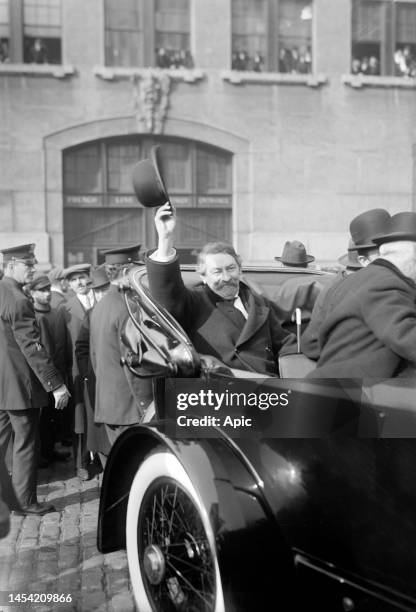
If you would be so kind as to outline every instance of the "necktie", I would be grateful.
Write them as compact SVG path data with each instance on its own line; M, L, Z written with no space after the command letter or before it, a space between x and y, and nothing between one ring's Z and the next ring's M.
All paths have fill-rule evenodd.
M246 320L243 314L235 305L235 300L238 298L233 298L230 300L223 300L226 305L226 313L232 320L241 330L244 325Z

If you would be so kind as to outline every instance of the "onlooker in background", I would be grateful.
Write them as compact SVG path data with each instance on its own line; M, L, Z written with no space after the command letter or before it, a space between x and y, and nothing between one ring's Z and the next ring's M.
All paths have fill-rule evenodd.
M75 294L66 300L59 308L62 313L67 329L67 353L70 363L70 380L71 402L73 410L73 430L75 434L75 457L77 476L82 480L88 480L90 476L88 470L90 459L86 444L86 436L84 435L85 411L83 392L83 386L78 367L75 352L75 346L84 320L85 314L95 304L95 298L90 286L91 281L89 274L91 263L74 265L64 270L64 277L68 280L69 286Z
M315 301L323 287L328 281L328 277L309 274L297 274L282 283L270 297L274 303L276 303L283 316L281 322L283 327L290 332L296 332L296 324L294 320L294 313L297 308L300 308L302 312L302 328L304 329L309 321ZM315 259L315 257L307 253L304 244L299 241L295 240L286 242L283 249L282 255L275 257L275 260L280 261L285 269L297 270L301 271L306 270Z
M39 326L42 343L51 357L54 364L64 380L66 367L65 360L65 327L62 317L50 308L51 292L51 287L49 279L46 275L39 274L34 276L33 280L27 286L32 299L36 318ZM40 467L46 467L51 461L63 461L69 458L70 453L55 450L55 444L57 437L57 412L54 408L54 401L52 393L48 393L47 404L41 407L39 424L40 434Z
M61 377L42 343L32 303L21 288L33 279L35 262L33 243L2 250L5 269L5 276L0 283L0 354L2 358L2 366L0 370L0 453L4 456L13 435L12 481L20 506L19 513L41 515L55 510L52 505L38 503L36 490L37 478L38 408L47 402L47 392L53 392L56 408L61 409L66 405L69 395Z
M52 309L57 308L62 302L66 301L67 287L67 281L65 280L62 267L56 266L49 271L47 275L51 284L51 298L50 305Z
M307 268L311 262L315 261L315 257L309 254L307 254L305 246L302 242L295 240L286 242L281 256L276 256L274 259L281 262L285 267L298 268Z
M108 291L95 307L91 315L90 351L92 364L96 378L95 401L95 422L104 423L110 443L113 444L122 431L131 426L141 422L152 399L152 383L150 379L138 379L127 368L120 366L120 360L124 353L121 340L121 333L125 322L128 316L123 294L119 290L118 281L128 269L140 263L139 245L110 250L105 253L105 265L115 265L118 269L117 276L111 281L111 285Z
M108 438L104 424L95 423L94 406L95 408L95 393L96 379L90 357L90 338L91 316L93 309L89 309L86 314L75 345L75 352L79 371L83 382L83 386L85 413L86 420L84 426L86 433L86 446L89 452L99 453L103 469L111 447ZM103 265L92 271L92 281L91 288L94 292L96 304L100 301L110 288L110 282L105 269Z

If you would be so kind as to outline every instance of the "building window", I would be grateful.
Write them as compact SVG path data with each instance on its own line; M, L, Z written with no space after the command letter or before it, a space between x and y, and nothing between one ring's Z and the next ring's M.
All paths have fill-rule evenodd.
M163 68L191 68L193 64L190 48L190 0L105 0L105 49L106 65L131 67L138 66L157 66Z
M232 70L247 70L260 72L265 70L299 74L304 73L310 73L312 69L312 55L311 51L312 35L312 5L302 0L232 0Z
M0 0L0 63L6 62L10 62L10 53L9 49L10 37L9 26L10 22L9 9L9 0Z
M416 77L416 2L412 0L400 2L393 0L353 0L352 15L352 57L351 70L353 74L381 75Z
M61 23L61 0L0 0L0 62L48 64L62 64Z
M177 245L182 261L195 262L195 252L209 241L224 240L229 241L231 237L231 183L232 157L230 153L221 149L187 140L149 137L129 137L91 143L65 151L63 160L64 178L64 225L66 264L88 261L98 263L103 250L124 244L139 242L148 245L154 243L153 212L143 208L137 203L132 186L132 167L139 159L148 158L153 145L161 144L164 179L173 204L180 210L177 231Z

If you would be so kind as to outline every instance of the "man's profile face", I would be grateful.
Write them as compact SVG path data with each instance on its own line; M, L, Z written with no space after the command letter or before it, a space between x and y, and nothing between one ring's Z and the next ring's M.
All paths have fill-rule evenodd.
M213 292L225 299L231 299L237 295L239 288L239 284L242 275L240 266L233 256L227 253L216 253L205 255L205 273L201 275L203 280Z
M32 281L35 273L35 268L34 264L26 263L22 261L17 260L13 262L12 276L18 283L23 285L28 283Z
M38 303L43 305L48 304L50 303L51 299L51 289L52 288L48 287L47 288L39 289L32 290L31 293L33 299L35 303Z
M89 291L89 287L90 279L88 274L82 272L80 273L75 273L70 276L69 280L69 284L72 290L77 294L82 295L86 295Z

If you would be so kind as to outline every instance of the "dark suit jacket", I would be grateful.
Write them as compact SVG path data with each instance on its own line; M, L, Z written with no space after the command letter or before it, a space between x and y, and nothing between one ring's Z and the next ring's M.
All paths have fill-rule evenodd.
M11 278L5 277L0 281L0 410L25 410L30 408L43 406L47 404L47 392L52 391L62 385L63 381L41 341L40 333L32 303L22 290L19 284Z
M268 299L254 293L247 287L243 290L247 298L248 318L242 328L234 323L230 314L230 305L225 302L205 285L191 289L186 288L181 277L178 259L168 263L160 263L147 258L146 262L151 293L178 321L185 329L198 352L216 357L230 367L267 374L277 375L277 358L282 345L289 335L282 328L271 303Z
M380 258L363 269L349 276L337 286L332 298L333 305L319 331L319 340L321 347L321 353L317 367L309 376L321 378L390 378L396 376L408 363L416 365L416 284L402 274L394 265Z
M109 290L92 310L91 316L90 349L91 361L96 377L95 402L95 422L113 425L128 425L135 424L140 422L147 407L152 399L152 382L148 379L139 379L130 373L127 368L120 365L120 359L124 354L121 339L121 334L124 323L128 316L123 296L115 285L111 285Z

